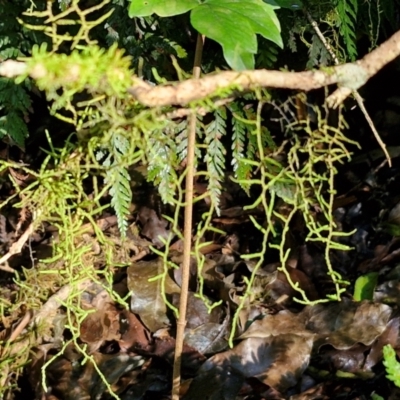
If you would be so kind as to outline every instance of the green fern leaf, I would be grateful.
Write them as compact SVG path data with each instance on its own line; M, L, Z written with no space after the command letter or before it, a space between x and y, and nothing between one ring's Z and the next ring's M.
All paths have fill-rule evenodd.
M269 69L273 68L278 58L278 48L276 45L272 44L264 39L265 38L260 38L259 49L257 54L256 63L256 68L264 68Z
M250 178L251 174L251 165L245 162L244 161L246 154L245 150L249 126L246 122L243 111L237 103L232 103L229 108L233 115L232 122L232 162L231 162L235 176L242 188L249 194L250 187L244 181Z
M346 47L348 55L351 61L355 61L357 57L356 38L356 24L357 18L358 4L357 0L338 0L336 9L339 17L339 30L344 40Z
M0 138L7 136L18 146L23 149L25 144L25 139L28 135L28 131L27 126L20 113L15 111L11 111L4 116L0 117Z
M128 139L124 136L120 134L114 134L113 137L113 141L112 139L114 149L120 153L122 155L126 154L128 152L129 148L129 143Z
M331 61L331 57L326 48L316 34L313 34L311 45L308 52L309 53L309 57L308 61L306 65L307 69L311 69L317 66L324 66L328 65Z
M176 137L176 141L177 145L176 150L177 157L179 161L183 161L186 158L187 154L187 132L188 120L184 119L174 127L173 132L174 137Z
M175 141L177 145L176 149L177 159L180 162L184 161L187 155L187 145L188 141L187 134L188 121L189 120L185 119L178 124L174 130L173 134L175 138ZM203 132L201 126L201 117L197 117L199 123L196 126L196 134L197 138L201 139ZM201 154L200 150L197 145L195 148L195 163L194 167L197 168L197 160L201 159Z
M240 111L236 108L236 112L233 116L232 123L232 133L233 131L232 140L232 162L233 170L235 173L238 169L240 161L244 156L244 152L246 136L247 127L243 120L243 114L241 119L237 119Z
M175 41L165 38L164 39L174 50L178 58L185 58L187 57L187 53L186 50L177 43Z
M99 162L108 153L107 157L102 161L102 165L108 168L106 173L105 182L106 184L110 185L109 193L111 197L111 205L116 213L118 226L120 232L122 237L126 237L127 224L127 218L129 214L129 209L132 198L132 191L130 185L130 177L128 171L122 164L123 158L129 149L129 142L125 136L120 132L117 131L112 134L110 146L106 149L99 149L96 154L96 158Z
M127 218L132 197L132 192L130 186L130 177L126 169L118 165L115 165L107 172L105 182L111 184L109 192L111 196L111 205L115 211L117 217L118 227L122 237L125 237L128 224Z
M178 179L176 175L175 168L177 164L177 150L175 142L168 133L160 132L152 132L148 142L149 155L148 158L148 181L152 181L158 188L161 198L164 203L173 204L176 184Z
M226 150L224 146L221 142L221 138L226 134L226 109L222 107L214 112L214 120L205 128L205 143L207 146L207 151L205 157L205 161L207 166L208 180L208 188L211 200L216 209L217 213L219 213L219 207L221 191L221 183L224 178L225 166L225 160Z
M394 350L390 345L386 345L383 349L383 354L384 358L383 363L386 369L387 375L386 374L387 379L393 381L396 386L400 388L400 364L396 359L396 354Z

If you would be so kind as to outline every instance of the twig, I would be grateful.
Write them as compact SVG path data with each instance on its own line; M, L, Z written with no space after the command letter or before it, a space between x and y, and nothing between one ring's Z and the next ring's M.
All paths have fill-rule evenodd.
M53 319L58 309L67 299L70 295L73 290L83 291L87 289L93 282L89 280L86 280L79 283L75 286L69 284L64 286L56 293L50 297L47 301L41 308L37 314L32 318L30 325L37 325L43 322L48 326L53 326ZM30 346L31 341L28 337L19 341L10 347L8 355L12 355L17 354ZM27 316L21 321L20 326L22 326L22 321L25 324L25 319ZM39 337L37 344L40 344L41 341ZM9 343L12 339L10 336ZM13 336L16 336L15 332Z
M347 88L343 87L335 91L330 97L330 102L335 104L336 106L342 102L351 92L355 99L370 127L379 145L383 151L387 160L389 167L392 165L390 156L388 152L385 144L382 140L371 118L366 109L362 98L357 90L351 90ZM317 23L306 8L304 8L304 12L307 18L311 24L317 35L332 58L335 64L338 65L340 64L339 60L334 52L332 48L325 38L322 32L321 32Z
M193 202L194 182L194 172L196 129L197 116L194 111L189 118L187 157L187 171L185 185L185 202L184 225L184 243L182 267L182 275L181 290L179 306L179 317L177 323L177 328L175 349L173 371L172 394L172 400L179 400L179 396L181 376L181 364L184 336L184 332L186 324L186 319L187 301L189 284L192 229ZM204 36L198 34L195 55L193 74L194 78L199 78L204 39Z
M32 312L30 311L28 311L24 316L20 322L17 326L12 332L8 340L9 343L13 342L21 333L29 323L31 320L32 316Z
M11 272L15 273L16 271L12 268L8 266L5 266L1 265L8 261L8 259L12 256L21 252L22 248L25 244L29 238L29 236L33 233L34 227L33 221L26 230L16 242L12 244L12 245L9 250L5 255L0 258L0 269L4 270L8 272Z
M317 35L320 40L330 55L336 65L340 64L339 60L336 55L332 48L328 42L319 28L318 24L313 18L308 10L304 7L303 10L306 16Z
M68 284L62 287L57 293L53 294L41 308L39 312L35 315L33 319L33 323L38 324L43 320L48 320L50 316L54 315L55 313L62 304L64 302L68 299L73 290L82 291L86 290L93 282L90 280L84 280L76 285L76 286ZM52 323L52 321L49 322Z

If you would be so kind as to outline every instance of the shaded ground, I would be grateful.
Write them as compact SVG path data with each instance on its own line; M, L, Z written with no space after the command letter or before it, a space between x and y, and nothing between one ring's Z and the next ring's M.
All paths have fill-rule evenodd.
M220 215L212 217L214 226L226 232L207 235L208 244L202 248L202 272L198 273L193 259L185 343L182 365L183 376L182 397L188 400L221 399L338 399L400 398L399 390L387 378L382 362L382 348L389 343L399 352L400 254L400 145L398 135L400 124L400 93L381 93L382 79L391 81L390 69L373 81L364 93L368 106L393 157L393 165L389 168L368 129L359 115L348 113L350 125L348 134L363 145L352 162L341 167L335 182L337 191L333 207L334 217L339 232L354 232L338 241L352 247L351 251L333 250L330 254L331 263L347 284L342 284L342 301L305 306L293 299L301 297L288 281L296 282L311 302L324 298L336 290L329 276L323 246L305 240L307 232L300 216L294 219L286 236L286 249L290 249L285 272L281 271L278 251L270 250L255 274L253 260L244 260L240 257L260 250L261 235L250 219L265 223L257 209L248 212L242 207L251 202L239 188L229 182L224 189ZM127 242L121 241L113 214L105 212L97 222L107 238L117 249L121 266L114 266L111 282L84 280L79 290L80 319L70 320L67 305L41 298L34 318L29 315L33 304L14 306L14 314L3 314L0 326L3 349L12 343L20 353L26 348L26 332L38 329L39 340L18 382L18 390L10 390L7 399L111 399L111 391L123 399L169 399L175 331L174 307L178 304L181 276L182 242L175 237L169 252L169 270L165 259L149 248L163 249L162 238L167 238L171 229L170 223L161 215L172 212L158 204L156 191L137 179L137 196L142 203L133 205ZM9 258L9 266L25 276L25 282L36 282L43 289L47 281L43 276L34 277L36 260L50 257L58 229L49 222L41 231L32 233L22 252ZM31 215L22 216L9 206L0 217L0 238L3 254L29 227ZM1 295L6 304L21 301L24 287L16 283L9 272L1 271ZM87 234L78 239L88 244L94 256L91 262L100 273L106 263L106 253L89 228ZM208 206L206 201L195 205L196 223ZM67 286L51 288L51 294L64 289L64 301L75 292ZM13 372L6 369L3 357L2 385L9 383ZM2 199L12 194L12 185L3 182ZM23 325L23 315L28 315L37 325ZM228 342L232 325L237 328L230 349ZM252 282L250 296L243 300L249 278ZM51 324L43 333L38 327L41 320ZM15 179L30 180L10 169ZM276 229L283 236L281 223L275 219ZM130 307L125 308L119 299L125 299ZM197 182L197 191L201 192L203 183ZM5 146L3 157L7 158L9 149ZM202 288L202 299L195 295Z

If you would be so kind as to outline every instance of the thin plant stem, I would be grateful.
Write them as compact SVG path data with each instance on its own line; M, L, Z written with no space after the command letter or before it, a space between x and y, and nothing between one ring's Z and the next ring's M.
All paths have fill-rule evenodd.
M193 196L195 156L196 130L196 122L197 120L195 110L189 116L188 136L187 163L186 169L187 169L185 185L185 201L184 224L184 243L182 269L182 276L181 291L179 307L179 317L177 322L177 326L175 350L173 370L172 395L172 400L179 400L179 395L181 379L181 365L185 325L186 327L186 316L190 269L192 229L193 201ZM204 36L198 34L194 61L193 74L193 78L199 78L204 39Z

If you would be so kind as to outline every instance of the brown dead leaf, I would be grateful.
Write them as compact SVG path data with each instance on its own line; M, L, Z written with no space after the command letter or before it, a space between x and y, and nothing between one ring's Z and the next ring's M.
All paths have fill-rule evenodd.
M158 258L150 261L141 261L134 263L127 269L128 279L128 287L131 292L131 311L138 315L147 328L152 332L154 332L169 325L170 321L167 315L167 307L162 296L162 289L168 295L175 293L180 293L180 288L167 274L164 281L161 276L165 273L164 264L162 258ZM155 277L159 277L156 279L151 279Z
M258 338L245 339L232 349L215 355L209 359L202 365L185 398L193 400L211 398L235 399L245 378L255 377L263 383L279 391L283 391L295 385L309 363L312 346L312 339L292 334L283 334L278 337ZM217 397L216 393L228 393L221 397Z
M140 234L145 237L152 241L153 245L158 248L162 248L164 245L162 239L166 240L169 236L171 232L168 228L169 222L164 218L158 215L154 209L147 207L141 207L138 213L138 219L142 227Z
M263 319L254 321L246 331L239 337L240 339L251 338L266 338L272 336L278 336L282 334L296 334L307 338L315 336L315 334L305 328L306 320L303 313L295 314L287 310L283 310L274 315L266 315Z
M113 305L108 305L107 308L97 310L93 313L91 313L85 318L80 327L80 339L89 346L89 352L92 353L99 349L106 341L119 340L120 336L119 329L120 329L119 318L119 312Z
M121 314L120 327L121 337L118 341L121 351L127 351L132 348L143 348L149 345L149 332L137 317L133 313L126 310L122 310Z
M305 327L319 335L315 344L318 349L325 344L329 344L337 349L344 350L349 349L357 343L359 343L369 346L384 332L388 325L392 310L388 305L365 301L358 303L344 299L339 303L335 303L305 307L304 313L309 317Z

